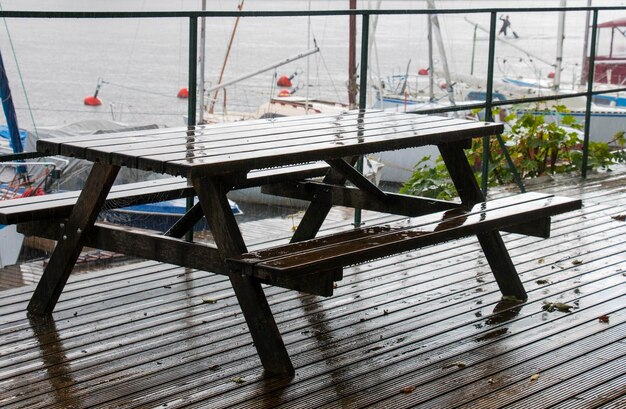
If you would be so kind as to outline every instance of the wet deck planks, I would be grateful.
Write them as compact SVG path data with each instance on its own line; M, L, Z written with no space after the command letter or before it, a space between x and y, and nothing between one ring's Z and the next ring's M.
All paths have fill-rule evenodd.
M498 290L475 240L466 239L348 269L334 296L326 299L275 288L265 290L297 370L293 379L265 378L229 283L222 277L147 261L73 276L50 322L28 320L24 310L33 289L32 285L0 291L0 406L9 408L38 407L299 407L433 407L612 407L626 404L626 275L626 223L612 217L626 214L626 168L621 167L612 174L587 180L563 179L556 185L535 185L531 189L584 198L584 209L554 218L552 239L544 240L510 234L503 235L530 297L524 305L501 303ZM246 224L243 233L258 243L288 232L293 224L289 218ZM543 311L544 302L561 302L574 306L571 313ZM337 212L326 228L346 227L351 220L349 212ZM609 324L598 321L607 314Z

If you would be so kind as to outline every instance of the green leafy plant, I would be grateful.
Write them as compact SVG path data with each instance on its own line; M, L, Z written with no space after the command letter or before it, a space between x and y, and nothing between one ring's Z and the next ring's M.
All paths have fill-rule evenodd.
M573 172L582 170L582 145L581 132L582 128L568 112L567 108L561 105L550 107L538 104L532 109L519 109L515 107L503 119L508 128L501 136L501 142L496 138L490 138L489 147L488 186L514 182L514 175L505 158L506 149L516 170L522 178L535 178L548 174ZM416 164L412 176L402 187L401 193L446 199L454 197L456 193L441 157L437 159L434 166L427 165L431 158L425 157ZM626 161L626 154L623 149L626 144L626 137L622 131L613 137L609 144L596 142L589 142L587 169L600 169L610 170L610 165ZM482 176L483 147L482 140L475 139L470 149L466 150L466 155L480 184ZM615 151L609 145L620 148ZM550 119L558 117L559 121ZM498 114L496 109L494 116Z
M426 156L419 161L414 167L414 172L407 182L401 188L400 192L406 194L418 195L445 200L456 196L456 191L454 187L441 157L437 158L435 166L429 166L431 156Z

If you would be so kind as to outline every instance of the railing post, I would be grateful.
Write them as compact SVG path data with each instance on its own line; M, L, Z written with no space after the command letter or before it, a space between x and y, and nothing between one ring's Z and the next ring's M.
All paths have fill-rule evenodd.
M367 106L367 88L368 66L369 34L369 13L364 13L362 16L361 54L360 63L359 92L359 121L363 119L362 115ZM358 227L362 224L361 219L361 209L355 209L354 222L355 227ZM362 174L364 165L362 155L357 161L356 168ZM361 139L362 129L358 130L359 142Z
M485 122L493 122L492 109L493 87L494 61L495 59L495 51L497 14L495 11L490 14L490 32L488 54L488 69L485 108ZM490 149L489 146L489 137L485 136L482 141L483 145L482 174L481 186L483 194L486 198L487 195L488 179Z
M474 73L475 51L476 47L477 33L478 26L477 23L474 27L472 45L471 62L470 71L470 75L473 75Z
M587 172L589 148L591 112L592 97L595 66L596 44L597 33L598 13L598 9L593 9L593 18L592 29L588 70L586 104L584 132L583 154L582 163L582 177L586 179Z
M493 116L492 112L493 102L493 83L495 56L495 50L497 13L492 11L490 22L490 32L488 72L486 88L485 121L489 122L493 122ZM488 174L490 151L489 137L483 137L483 151L482 174L482 191L485 198L487 197L488 181ZM500 134L495 136L501 148L514 179L521 192L525 194L525 188L518 172L510 156L507 148Z
M367 101L367 80L368 66L369 34L369 13L364 13L362 17L362 28L361 51L360 67L359 90L359 110L362 111L366 109Z
M198 32L198 21L197 17L190 17L189 28L189 37L188 80L188 120L187 122L189 127L196 125L197 93L197 66Z
M189 22L189 47L188 70L188 118L187 122L189 131L192 131L196 124L197 95L197 66L198 34L198 18L191 16ZM186 211L188 211L194 206L194 197L188 197L186 200ZM193 242L193 227L186 235L186 241ZM187 184L191 184L189 180Z

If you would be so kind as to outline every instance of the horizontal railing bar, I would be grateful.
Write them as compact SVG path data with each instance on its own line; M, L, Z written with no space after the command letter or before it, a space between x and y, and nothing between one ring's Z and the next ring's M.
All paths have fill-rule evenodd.
M81 19L104 18L172 18L207 17L211 18L230 17L283 17L306 16L325 16L366 15L405 15L456 14L473 14L490 13L495 11L503 13L538 12L557 12L564 11L568 12L585 11L616 11L625 10L624 6L602 6L584 7L556 7L534 8L490 8L468 9L393 9L371 10L365 9L347 10L314 10L292 11L181 11L117 12L92 12L78 11L74 12L58 11L16 11L6 10L0 11L0 18L66 18Z
M587 96L587 92L577 92L579 93L574 93L554 95L548 95L533 97L518 99L512 99L503 101L497 100L492 101L491 106L505 106L519 104L545 101L566 99L578 97L583 97ZM481 109L486 107L486 103L482 102L477 102L472 104L467 104L437 108L427 109L416 111L407 108L407 112L412 112L424 114L452 112L475 109ZM614 88L616 89L592 91L591 95L599 95L618 92L626 92L626 88Z

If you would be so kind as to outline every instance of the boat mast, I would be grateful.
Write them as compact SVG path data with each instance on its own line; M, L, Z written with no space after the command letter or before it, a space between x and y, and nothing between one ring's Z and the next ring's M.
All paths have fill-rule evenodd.
M554 90L558 90L560 86L561 72L562 68L563 52L564 35L565 17L565 11L560 11L559 16L557 32L557 39L556 62L555 73L554 77L553 88ZM566 7L566 0L560 0L560 7Z
M356 15L352 14L350 17L350 25L348 37L349 46L348 44L348 104L351 110L356 108ZM350 0L350 10L356 10L356 0Z
M305 101L305 115L308 115L309 111L309 95L310 73L310 59L307 55L306 64L306 78ZM311 18L310 13L307 17L307 48L310 48L311 26ZM311 12L311 0L308 0L308 11Z
M348 100L350 109L354 109L357 107L356 100L357 89L356 82L356 15L349 15L349 43L348 90ZM356 9L356 0L349 0L349 6L350 10ZM361 91L365 93L365 90Z
M199 60L199 65L200 73L198 87L199 92L198 105L199 117L198 124L205 124L204 117L204 112L205 108L204 101L204 94L205 72L205 43L206 21L206 17L201 17L200 24L200 33L199 54L198 52ZM202 11L206 11L206 0L202 0Z
M587 78L587 54L589 39L590 14L590 9L586 11L585 23L584 42L581 69L580 85L585 85ZM587 7L591 7L592 0L587 0Z
M238 15L235 20L235 21L229 42L226 52L217 84L221 84L224 76L225 69L229 56L237 29L240 18ZM210 102L208 111L210 115L214 113L214 108L218 95L220 88L214 88L215 92ZM238 11L242 10L245 0L241 0L237 7Z
M450 74L444 45L443 40L441 34L440 26L437 14L431 14L430 17L434 31L435 36L441 60L441 62L444 73L445 80L447 84L447 88L448 98L451 104L455 105L454 97L453 86ZM433 10L437 8L436 7L433 0L427 0L428 8Z
M434 89L434 67L432 39L433 32L432 21L429 15L428 17L428 54L429 68L428 72L429 80L429 101L433 102L435 100Z
M369 36L368 47L369 45L368 55L373 55L375 60L376 68L376 77L374 77L373 70L368 68L368 75L369 73L368 81L372 84L377 81L378 86L378 90L382 93L383 88L380 73L379 59L377 50L376 39L376 34L379 14L374 14L372 17L372 22L370 31ZM377 0L375 10L380 10L382 0ZM381 93L380 104L381 102L381 108L384 109L384 100ZM371 2L372 1L368 1L368 8L372 10ZM372 94L369 98L375 98ZM370 106L374 103L370 100Z

